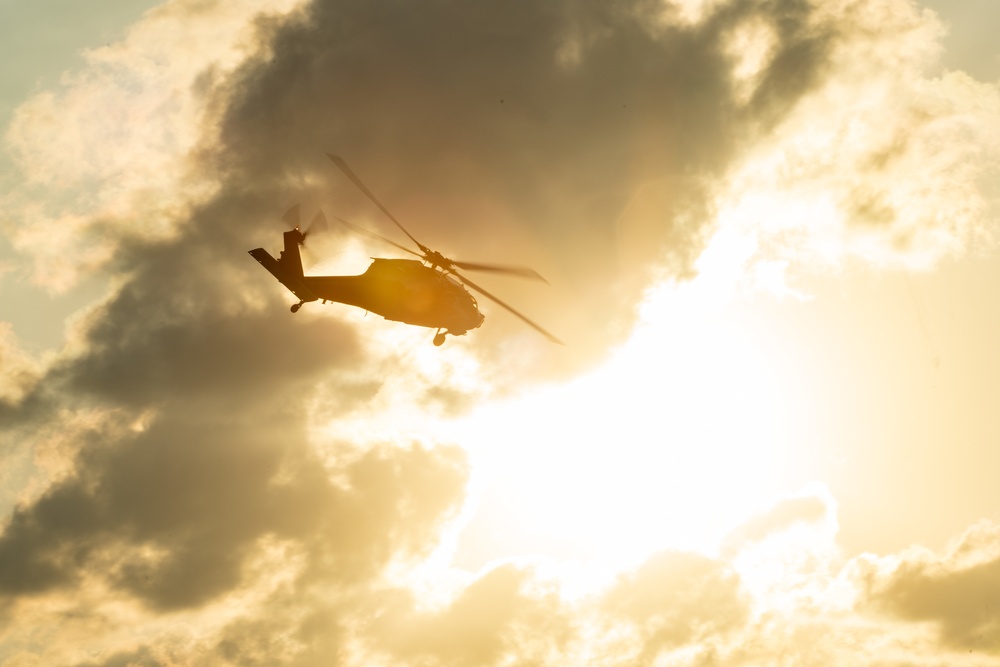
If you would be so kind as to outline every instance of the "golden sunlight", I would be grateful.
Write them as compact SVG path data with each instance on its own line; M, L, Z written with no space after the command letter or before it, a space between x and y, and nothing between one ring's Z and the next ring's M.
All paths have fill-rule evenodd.
M658 548L673 547L712 552L730 528L773 500L781 476L787 440L784 428L795 417L786 413L794 402L754 341L761 327L746 313L733 307L742 269L752 245L736 234L718 233L699 263L699 276L687 284L666 283L650 291L641 310L641 325L603 367L566 385L549 387L531 395L483 408L454 425L453 440L470 444L479 505L457 547L456 562L475 569L493 558L536 553L559 559L600 561L619 566L636 561Z

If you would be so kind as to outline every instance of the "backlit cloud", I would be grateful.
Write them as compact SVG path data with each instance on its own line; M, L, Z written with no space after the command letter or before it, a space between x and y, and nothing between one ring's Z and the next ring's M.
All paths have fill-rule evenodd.
M984 523L971 528L944 557L916 550L901 557L891 571L870 580L869 598L872 603L898 617L913 622L932 622L938 629L940 639L944 645L957 650L982 651L1000 655L1000 611L996 603L1000 585L1000 529L992 523Z
M836 503L825 489L777 499L754 514L738 493L770 480L761 449L737 452L739 429L769 416L750 399L767 383L738 384L722 345L687 354L699 332L643 328L626 348L634 321L655 308L657 284L728 272L787 289L785 269L818 258L833 268L848 259L925 265L985 235L989 202L979 186L999 148L997 88L936 69L941 26L907 0L719 0L712 2L405 2L361 0L209 3L174 0L148 13L120 42L87 53L85 67L22 104L4 136L18 169L17 188L3 195L5 230L38 283L57 291L96 275L107 291L72 317L66 347L36 360L0 327L0 429L7 493L0 548L0 662L14 666L234 665L661 665L985 663L966 650L997 654L998 611L964 602L997 593L996 529L984 525L943 558L913 553L847 558L838 551ZM326 160L325 151L341 154L418 239L457 258L534 265L553 286L509 286L510 299L572 343L559 351L482 298L485 328L428 355L430 335L334 305L288 314L290 299L245 253L254 246L277 246L288 206L336 213L386 235L397 234ZM539 516L565 526L594 526L601 511L620 529L595 538L648 547L663 542L655 532L727 521L714 549L654 548L607 567L536 556L458 568L456 532L471 525L478 480L473 450L542 451L541 440L589 444L596 433L609 448L515 469ZM563 402L538 395L525 423L479 421L480 432L430 428L470 414L503 392L523 395L542 378ZM675 441L676 470L661 470L651 457L641 476L607 462ZM328 244L350 261L389 251L334 231ZM572 391L558 383L606 359L618 364ZM664 374L640 397L628 381L637 368ZM673 419L652 439L640 414ZM672 497L629 488L629 481L671 487ZM621 515L614 498L636 499ZM709 294L703 284L676 298Z
M34 280L52 290L64 290L112 258L119 238L168 237L183 223L191 207L219 187L215 177L191 169L192 154L202 139L205 125L212 122L211 93L214 84L262 48L254 21L264 12L287 13L295 4L270 2L204 3L176 0L149 11L119 42L85 52L86 68L64 74L59 89L39 92L18 108L5 134L5 147L19 168L18 188L4 195L5 230L16 247L36 257Z
M15 336L9 324L0 322L0 411L6 406L12 406L22 401L31 390L39 378L40 370L31 355L21 349Z

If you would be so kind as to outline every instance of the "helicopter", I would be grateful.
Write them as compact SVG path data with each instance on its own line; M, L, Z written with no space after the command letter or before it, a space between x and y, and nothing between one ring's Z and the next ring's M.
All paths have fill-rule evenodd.
M332 162L419 248L418 252L340 218L335 218L353 231L385 242L420 259L398 259L376 258L363 274L352 276L306 276L303 271L300 249L310 234L326 227L325 215L320 211L305 232L298 227L299 207L294 205L282 219L293 228L283 233L284 248L277 259L261 247L250 250L249 254L300 300L290 307L294 314L306 303L320 300L324 303L335 302L358 307L393 321L436 329L433 344L440 347L445 341L446 335L460 336L481 326L485 319L470 288L510 312L554 343L563 344L560 340L523 314L459 273L457 269L498 273L545 281L538 273L527 268L454 261L418 242L363 183L341 157L327 153Z

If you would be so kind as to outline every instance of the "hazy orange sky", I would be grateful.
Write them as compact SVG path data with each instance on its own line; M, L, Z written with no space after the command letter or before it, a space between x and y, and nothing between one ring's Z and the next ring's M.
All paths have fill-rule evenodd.
M49 1L0 5L0 121L4 125L0 180L0 664L4 667L421 665L1000 665L1000 291L996 233L1000 147L1000 53L993 36L1000 5L922 0L711 0L415 3L353 0L126 3ZM549 286L499 276L473 278L567 342L560 348L483 298L484 327L434 348L432 333L336 304L303 307L246 255L250 248L278 249L287 208L342 216L401 243L400 233L325 158L339 153L422 243L459 259L532 266L549 279ZM373 257L401 257L392 247L336 230L311 244L307 272L360 274Z

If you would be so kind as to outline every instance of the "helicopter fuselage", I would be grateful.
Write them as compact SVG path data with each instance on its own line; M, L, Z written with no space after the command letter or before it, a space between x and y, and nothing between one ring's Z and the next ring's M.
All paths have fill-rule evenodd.
M461 335L481 325L484 319L473 296L462 286L443 273L416 260L375 258L365 273L357 276L306 276L303 280L306 287L319 299L352 305L380 315L386 319L413 325L446 330L453 335Z
M290 308L294 314L305 303L319 300L347 304L381 315L388 320L437 329L433 342L436 347L444 343L446 334L463 335L482 324L485 319L468 287L481 294L520 319L553 342L563 344L557 338L514 308L459 273L457 269L496 272L544 281L538 273L528 268L454 261L418 242L363 183L341 157L327 153L329 157L345 176L403 232L421 252L416 251L339 218L349 229L386 242L405 252L420 257L422 261L376 258L364 274L353 276L304 276L299 248L314 229L326 228L326 216L320 211L305 231L298 227L299 205L294 205L281 219L293 228L284 233L284 249L277 260L260 247L248 252L280 282L301 300Z
M296 245L286 242L286 250L278 260L259 247L249 253L302 301L293 307L293 313L303 303L319 300L347 304L378 314L388 320L443 330L452 335L463 335L469 330L480 326L484 320L474 297L460 284L438 269L426 266L419 260L375 258L364 274L352 276L306 276L302 274Z

